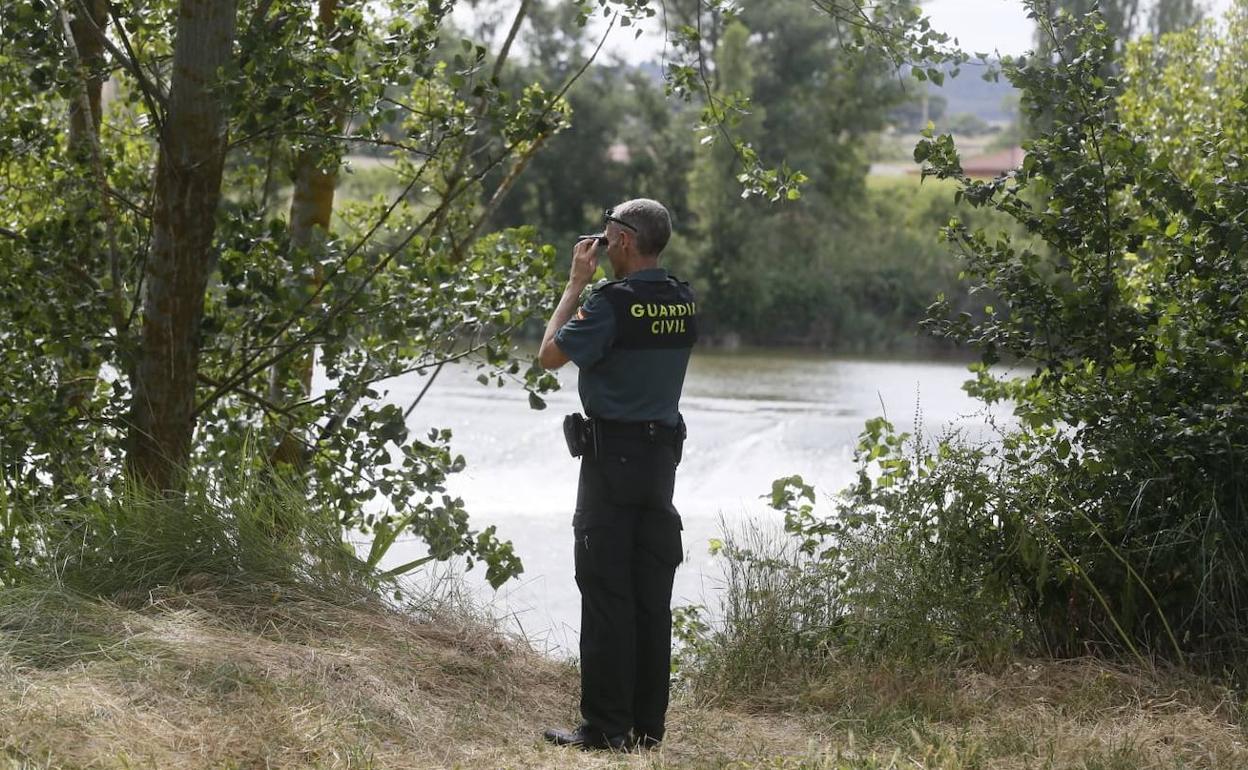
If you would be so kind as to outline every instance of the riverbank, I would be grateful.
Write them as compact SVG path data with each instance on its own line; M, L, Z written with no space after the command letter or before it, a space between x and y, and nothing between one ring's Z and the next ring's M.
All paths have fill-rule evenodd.
M1224 688L1182 673L1119 669L1092 661L1014 661L994 671L850 665L822 681L783 685L746 703L706 697L695 686L675 693L668 740L661 750L639 755L585 754L542 744L542 727L575 722L577 679L574 665L544 657L461 608L403 614L372 600L344 606L273 586L226 591L210 587L119 598L115 603L77 597L53 589L7 590L0 607L0 768L146 767L173 768L570 768L593 767L700 768L1078 768L1240 768L1248 765L1248 742L1242 705Z

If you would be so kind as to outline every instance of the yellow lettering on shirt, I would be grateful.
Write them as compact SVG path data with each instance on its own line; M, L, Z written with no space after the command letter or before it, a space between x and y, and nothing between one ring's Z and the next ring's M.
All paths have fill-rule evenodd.
M650 326L650 332L655 335L674 333L684 333L686 330L685 319L681 318L676 319L658 320L653 321Z
M663 318L692 316L696 315L696 303L688 303L659 304L649 303L645 304L635 303L629 306L629 312L632 317L637 318L647 317L652 318Z

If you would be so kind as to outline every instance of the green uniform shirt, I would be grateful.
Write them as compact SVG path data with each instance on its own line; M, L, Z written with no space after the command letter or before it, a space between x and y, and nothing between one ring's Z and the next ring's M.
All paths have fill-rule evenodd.
M696 338L696 304L689 286L670 277L663 267L639 271L622 280L605 283L595 289L581 308L554 336L555 345L579 367L578 390L585 413L591 417L622 421L657 421L674 426L678 421L680 396L692 346Z

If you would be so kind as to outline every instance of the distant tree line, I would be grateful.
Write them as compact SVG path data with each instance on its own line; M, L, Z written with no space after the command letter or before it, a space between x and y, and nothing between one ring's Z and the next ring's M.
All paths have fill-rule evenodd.
M605 205L641 194L663 200L673 212L677 233L666 254L670 268L703 291L704 328L712 340L807 345L850 351L916 350L928 345L916 331L924 309L941 292L956 292L955 269L933 231L953 213L952 196L906 189L903 183L875 191L867 183L870 146L895 109L913 100L923 84L899 74L898 65L880 49L829 44L843 34L833 16L813 14L804 0L746 1L731 16L708 4L684 0L666 3L669 25L700 29L700 82L704 89L686 101L667 99L659 70L620 63L597 66L568 93L572 127L553 137L491 216L494 227L534 224L543 239L557 245L565 262L572 237L595 226ZM556 83L591 44L566 6L534 0L528 17L531 35L525 63L509 69L508 84ZM744 143L767 166L786 165L804 175L804 183L784 201L742 195L743 158L733 140ZM726 104L749 100L725 129L695 133L709 96Z

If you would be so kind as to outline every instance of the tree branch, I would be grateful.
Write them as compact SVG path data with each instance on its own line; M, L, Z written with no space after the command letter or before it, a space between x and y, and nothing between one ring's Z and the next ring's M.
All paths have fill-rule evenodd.
M526 151L517 160L508 174L499 184L476 221L466 241L467 245L473 243L479 235L480 231L495 212L519 176L538 151L550 137L553 133L547 132L537 137Z
M537 136L528 150L517 160L512 169L496 189L482 214L478 218L465 241L456 244L454 249L457 259L462 258L462 254L475 240L488 219L501 203L515 181L537 151L549 138L554 132L547 132ZM618 13L611 21L593 52L576 72L568 79L543 111L539 119L543 119L558 102L596 59L613 27L618 17Z
M108 184L103 165L103 155L98 136L93 130L87 130L87 134L93 175L97 185L108 244L110 276L112 283L109 303L113 324L119 337L124 334L127 328L122 280L121 259L116 233L114 210L108 195ZM66 46L78 77L75 97L79 102L78 108L87 118L88 126L95 125L91 101L87 94L86 73L72 30L69 11L62 5L59 10L66 41ZM80 6L94 27L94 21L80 0ZM95 27L100 36L99 28Z
M404 420L406 420L422 400L444 367L447 362L445 360L438 363L419 393L403 414Z
M129 53L123 52L109 39L104 29L99 26L91 14L87 11L84 0L74 0L102 44L114 57L117 61L135 77L146 100L153 120L159 129L163 122L163 112L157 109L157 104L163 108L167 107L167 95L160 90L159 86L148 79L130 45L121 24L112 8L112 3L109 3L109 14L121 38Z
M472 176L462 177L458 186L453 182L439 205L433 209L369 271L341 302L330 308L315 326L292 341L276 347L276 352L260 360L258 355L250 356L208 396L194 408L192 414L196 416L226 393L301 347L344 311L372 281L385 268L432 222L442 217L451 204L469 189L471 183L485 176L514 151L519 140L506 146L498 157ZM389 217L391 213L414 187L420 176L419 173L393 202L377 223L335 266L315 292L270 337L264 345L272 345L301 317L350 258L364 245ZM541 120L550 113L576 81L584 74L600 52L615 22L614 18L592 54L547 103L537 119ZM446 138L439 139L439 147ZM429 158L436 155L437 147Z
M527 13L531 0L521 0L520 4L507 37L497 56L491 75L491 80L498 80L512 45Z
M310 401L299 403L289 407L281 406L245 387L237 386L230 389L271 412L278 413L286 417L294 418L296 416L293 412L300 406L306 406ZM199 371L197 378L200 382L213 387L220 387L222 383Z
M496 81L501 72L510 48L527 12L530 0L521 0L507 37L495 61L491 79ZM470 136L464 143L451 172L447 177L450 181L448 186L454 186L463 178L464 172L472 153L473 140ZM474 122L482 122L489 105L489 89L483 91L477 103L473 118ZM454 243L455 254L461 253L461 244ZM435 226L441 226L444 222L440 216Z

